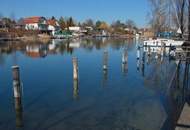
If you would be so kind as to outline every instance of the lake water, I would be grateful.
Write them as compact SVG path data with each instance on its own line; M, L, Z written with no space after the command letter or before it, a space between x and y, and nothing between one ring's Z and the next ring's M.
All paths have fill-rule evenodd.
M106 39L82 39L66 41L54 40L48 43L1 43L0 48L0 129L4 130L92 130L173 130L184 103L183 78L184 72L184 65L182 64L179 70L178 86L169 87L170 82L175 72L177 66L175 61L170 59L166 56L160 57L153 53L149 57L142 47L138 53L138 46L141 46L142 40L136 40ZM12 65L19 65L20 69L20 74L22 85L22 97L20 105L20 109L15 109L16 100L13 98ZM73 69L72 58L77 57L78 61L79 79L73 81ZM103 70L104 56L104 51L108 52L107 63L107 70ZM122 56L125 51L127 62L122 65ZM139 60L136 58L140 54Z

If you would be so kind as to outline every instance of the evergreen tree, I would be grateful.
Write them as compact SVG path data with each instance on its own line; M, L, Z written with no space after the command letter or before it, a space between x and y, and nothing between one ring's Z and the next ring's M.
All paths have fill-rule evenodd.
M66 23L63 17L60 17L59 22L59 24L62 30L63 30L67 27L66 24Z

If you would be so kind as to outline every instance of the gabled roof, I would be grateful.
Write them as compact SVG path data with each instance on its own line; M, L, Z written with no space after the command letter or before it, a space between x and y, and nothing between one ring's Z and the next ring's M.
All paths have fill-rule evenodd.
M24 18L23 21L24 24L37 23L39 23L42 19L46 19L43 17L36 16L32 17Z
M50 25L55 26L59 26L58 22L56 21L58 20L50 19L48 21L47 19L47 24Z

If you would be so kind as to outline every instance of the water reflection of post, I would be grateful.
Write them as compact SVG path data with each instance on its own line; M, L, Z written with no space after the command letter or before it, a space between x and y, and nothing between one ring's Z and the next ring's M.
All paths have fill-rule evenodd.
M147 58L147 64L151 63L150 62L151 53L151 49L149 45L148 49Z
M22 102L21 98L15 98L15 105L16 119L16 127L21 128L19 127L23 127L23 113Z
M103 70L106 71L107 71L108 67L108 51L104 51L103 60Z
M184 78L183 83L184 93L187 93L187 91L188 87L187 89L189 82L188 84L189 80L189 62L187 59L185 66Z
M155 59L158 59L158 48L159 50L158 44L158 40L156 43L156 54Z
M127 49L125 48L122 55L122 71L125 75L127 73L128 69L128 56Z
M108 75L108 51L104 51L103 58L103 84L107 81Z
M139 72L140 66L140 47L138 45L137 52L137 69Z
M176 82L176 87L179 88L180 88L180 83L179 85L180 81L180 63L181 65L180 61L176 61L177 63L177 70L176 79L177 77Z
M73 80L73 97L75 100L79 99L79 93L78 80Z
M187 93L188 91L187 95L186 100L189 106L190 104L190 91L189 93L190 89L189 78L189 72L190 70L189 69L190 59L187 59L186 63L187 71L186 77L187 81L186 80L187 86ZM190 55L188 52L187 56L189 57Z
M165 43L162 42L161 45L161 55L160 53L161 57L161 62L163 62L165 50Z
M141 65L142 68L141 69L143 78L145 74L145 52L143 52L142 63L142 67Z
M78 94L79 96L78 92L79 94L78 81L78 61L76 57L74 57L73 60L73 97L74 99L78 99Z
M22 101L21 96L22 98L21 89L20 76L19 72L19 68L18 66L14 66L12 67L13 77L13 84L14 98L15 104L16 120L16 125L17 127L21 127L23 126L23 122L22 107Z

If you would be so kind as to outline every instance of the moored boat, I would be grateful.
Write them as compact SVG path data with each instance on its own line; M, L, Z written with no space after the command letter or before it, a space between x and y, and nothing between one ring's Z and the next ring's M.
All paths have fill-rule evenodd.
M144 46L182 46L184 43L184 41L180 41L169 39L153 39L145 41L144 42Z

